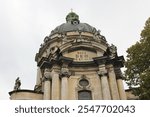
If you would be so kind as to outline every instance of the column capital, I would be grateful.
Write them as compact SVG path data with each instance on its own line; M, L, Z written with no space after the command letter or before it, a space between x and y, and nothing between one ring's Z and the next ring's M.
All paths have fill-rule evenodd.
M71 75L71 73L68 68L63 67L62 69L61 67L60 75L59 73L60 78L67 77L69 78Z
M59 65L53 65L51 69L52 77L56 72L58 74L60 72L60 68L61 69Z
M99 69L98 74L100 77L105 76L107 76L108 75L105 64L101 64L100 66L99 64Z
M114 72L114 68L113 64L110 64L106 66L106 68L108 71L109 72Z
M50 80L48 81L52 80L52 75L50 71L50 69L46 68L45 67L44 74L44 79L42 80L46 81Z
M102 71L98 71L98 74L101 78L103 76L107 76L108 75L107 70L100 70Z
M45 82L46 81L51 81L52 79L53 78L48 78L44 77L43 81Z

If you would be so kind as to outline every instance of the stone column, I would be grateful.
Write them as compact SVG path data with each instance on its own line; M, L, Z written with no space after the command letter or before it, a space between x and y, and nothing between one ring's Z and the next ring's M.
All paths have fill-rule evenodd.
M62 80L61 83L61 100L67 100L68 98L68 77L62 77L61 80Z
M113 65L109 65L108 68L108 74L110 87L111 95L113 100L119 100L120 99L117 85L116 79L116 75L115 74Z
M59 68L55 66L55 68L53 68L52 73L52 95L51 93L52 97L51 95L52 99L53 100L59 100L60 98L60 85L59 72Z
M100 65L99 68L99 72L98 73L101 79L102 93L104 101L105 100L111 100L111 97L109 87L107 74L107 70L105 69L105 65Z
M99 86L100 88L96 90L100 91L99 94L99 100L102 100L103 99L102 90L102 84L101 86L102 82L101 84L101 79L98 75L99 79Z
M126 100L127 99L126 94L124 88L123 82L121 78L120 78L118 79L117 80L118 88L121 101L122 100Z
M50 73L49 69L46 68L44 72L44 94L43 99L46 100L50 100L51 94L51 77L52 79L51 75L51 71Z
M100 77L98 75L97 76L95 76L95 78L93 80L91 79L92 80L91 82L94 82L91 84L96 85L94 86L94 91L93 94L94 94L94 98L95 100L102 100L103 99L103 96L102 96L102 86L101 86L101 80ZM94 77L94 76L93 76ZM96 79L95 79L96 78Z
M70 76L71 75L68 69L69 68L63 67L61 70L60 76L61 80L61 100L67 100L68 98L68 79Z

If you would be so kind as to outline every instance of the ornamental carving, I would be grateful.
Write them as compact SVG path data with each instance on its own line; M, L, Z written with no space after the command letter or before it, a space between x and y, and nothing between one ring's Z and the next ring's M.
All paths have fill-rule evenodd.
M112 59L117 57L117 47L115 45L111 44L111 46L109 46L103 56L107 56L111 58L112 58Z
M42 78L40 78L40 83L39 84L34 86L34 91L38 93L42 92Z
M110 50L110 56L111 58L115 58L117 55L117 47L115 45L111 44L110 48L109 46Z
M44 73L44 80L51 80L52 78L52 76L50 70L51 69L45 68Z
M88 79L85 75L82 75L78 82L78 84L79 88L83 90L84 89L88 90L90 87L90 83Z
M59 47L55 46L51 48L50 47L49 56L48 57L50 61L55 60L57 60L58 59L60 55L60 51Z
M62 68L61 69L60 74L60 78L67 77L69 78L71 74L68 68L64 67Z
M112 66L108 68L109 72L114 72L114 67Z
M99 72L98 70L98 74L100 77L107 76L108 75L107 70L100 70Z

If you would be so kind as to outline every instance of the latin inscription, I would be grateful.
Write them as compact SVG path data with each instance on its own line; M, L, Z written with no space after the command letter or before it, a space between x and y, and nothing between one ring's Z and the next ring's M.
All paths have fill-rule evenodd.
M77 51L75 58L76 61L84 61L91 60L87 52L85 51Z
M71 53L67 53L63 56L69 57L74 59L74 61L82 61L80 62L85 61L92 61L93 59L91 58L97 57L97 54L94 52L89 51L85 50L76 50L78 51L69 52Z

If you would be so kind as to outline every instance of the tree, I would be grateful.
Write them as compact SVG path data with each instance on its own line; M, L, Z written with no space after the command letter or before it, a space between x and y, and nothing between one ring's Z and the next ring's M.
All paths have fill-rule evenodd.
M137 97L138 95L140 99L150 99L150 17L146 22L144 28L141 32L141 37L140 41L136 43L137 44L131 46L131 47L127 49L127 60L125 64L125 65L127 69L125 72L126 78L125 80L129 87Z

